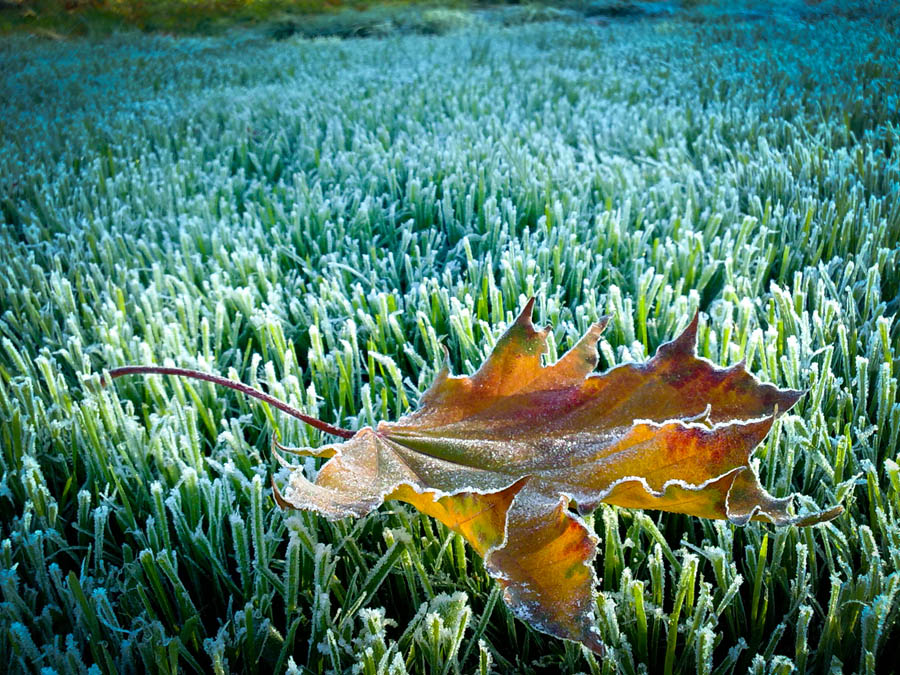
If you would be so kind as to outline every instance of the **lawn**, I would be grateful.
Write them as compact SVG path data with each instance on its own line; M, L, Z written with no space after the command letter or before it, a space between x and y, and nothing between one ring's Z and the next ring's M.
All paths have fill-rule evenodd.
M305 38L302 31L233 30L207 37L118 32L90 41L11 35L0 40L0 658L13 672L486 673L691 673L890 672L900 603L900 83L900 21L881 12L829 11L801 3L738 13L705 9L618 16L489 11L469 14L436 36L392 27L365 39ZM440 368L445 344L455 373L472 373L530 295L537 295L536 322L551 324L550 359L562 354L601 314L613 317L600 344L601 369L648 358L700 311L698 353L723 366L742 361L761 380L807 392L777 424L755 455L762 484L777 497L798 492L797 512L843 503L844 515L816 528L747 526L603 505L590 519L599 536L597 613L607 658L535 631L511 615L478 556L443 525L395 501L363 519L335 521L276 507L270 485L288 477L269 449L273 436L290 445L323 445L328 437L236 392L169 377L124 378L101 388L103 370L136 362L212 370L257 386L326 421L354 430L409 411ZM322 462L300 459L309 476Z

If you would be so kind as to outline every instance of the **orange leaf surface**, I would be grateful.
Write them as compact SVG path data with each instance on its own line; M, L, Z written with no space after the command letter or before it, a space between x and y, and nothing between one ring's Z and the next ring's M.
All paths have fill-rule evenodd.
M395 422L364 428L344 442L317 449L293 449L299 453L331 458L311 482L296 468L283 492L275 491L277 502L285 507L316 511L331 519L365 515L390 498L406 502L461 534L484 559L487 571L502 585L506 602L515 614L542 631L602 651L593 613L596 581L593 563L598 538L581 517L603 502L630 508L655 509L745 524L755 519L781 525L812 525L838 516L841 506L799 518L788 513L790 499L776 499L763 489L749 463L753 449L765 438L777 415L792 407L802 393L760 383L740 364L724 369L694 355L697 318L674 340L661 346L649 362L618 366L602 374L593 374L598 362L596 346L606 321L598 323L554 365L541 366L548 329L538 331L532 324L533 298L497 343L491 355L473 376L451 376L446 365L423 397L417 410Z

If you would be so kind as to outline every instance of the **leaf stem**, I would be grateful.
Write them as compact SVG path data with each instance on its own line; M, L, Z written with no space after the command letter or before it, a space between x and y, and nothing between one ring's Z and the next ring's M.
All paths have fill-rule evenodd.
M241 382L229 380L219 375L201 372L196 370L172 367L130 365L109 370L109 375L112 380L125 375L138 374L146 375L150 374L171 375L207 381L217 385L229 388L263 401L319 430L343 438L348 439L355 435L353 431L334 426L310 416L287 404L263 392ZM104 386L107 382L101 381Z

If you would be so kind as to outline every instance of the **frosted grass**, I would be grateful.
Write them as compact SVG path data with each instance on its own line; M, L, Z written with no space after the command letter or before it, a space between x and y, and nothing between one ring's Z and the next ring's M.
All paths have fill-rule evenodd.
M896 395L900 348L900 185L896 25L839 18L804 24L775 17L770 21L555 23L504 28L482 26L440 37L269 42L249 33L224 40L123 35L98 44L6 40L0 47L0 457L1 661L23 671L278 672L760 672L844 670L871 673L890 667L900 588L900 404ZM272 433L289 445L320 444L324 438L256 402L202 383L150 377L98 388L101 370L135 362L195 367L237 377L329 422L352 429L401 414L430 383L447 344L456 372L474 370L528 295L539 294L538 319L552 323L551 358L560 354L602 313L613 315L601 347L602 367L645 358L700 309L699 353L723 365L741 360L764 380L809 391L757 453L762 484L778 496L797 490L821 505L842 499L848 511L834 523L810 530L746 527L603 507L593 517L601 541L598 616L611 656L606 662L513 620L477 557L443 526L394 503L363 520L332 522L275 508L267 481L284 476L268 451Z

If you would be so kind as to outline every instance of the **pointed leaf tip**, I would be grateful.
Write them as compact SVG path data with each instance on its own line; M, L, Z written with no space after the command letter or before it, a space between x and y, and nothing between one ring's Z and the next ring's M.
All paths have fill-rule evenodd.
M587 648L599 657L604 657L606 654L606 648L600 637L599 631L596 627L592 627L581 637L581 643Z
M285 500L277 485L273 475L270 478L271 485L273 492L273 498L277 505L284 510L288 510L293 508L291 504Z
M694 354L699 323L699 309L694 314L688 325L684 330L673 342L678 346L678 350L686 354Z
M831 508L796 518L792 524L798 527L807 527L825 523L835 519L841 515L844 511L844 506L839 504Z
M531 296L526 302L516 319L514 323L521 326L533 328L533 312L536 300L536 296Z
M775 415L779 416L789 411L807 392L803 390L786 389L784 390L778 390L781 397L780 405L777 406Z
M675 358L683 356L691 356L695 354L695 350L698 326L699 322L699 311L696 311L689 323L681 333L671 341L661 344L658 348L656 356L666 358Z

